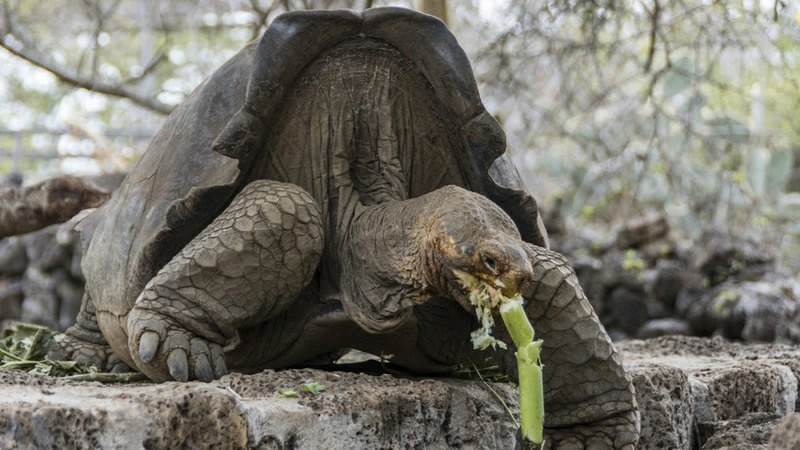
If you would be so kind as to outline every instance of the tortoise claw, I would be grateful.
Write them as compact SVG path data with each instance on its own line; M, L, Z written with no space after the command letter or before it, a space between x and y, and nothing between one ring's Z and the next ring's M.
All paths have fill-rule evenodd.
M209 344L199 339L193 339L191 343L191 349L192 361L196 378L201 381L208 382L214 380L214 375L209 358L209 347L214 344Z
M156 332L150 331L146 331L140 336L139 351L139 357L143 362L148 363L152 361L158 349L161 338Z
M214 370L214 379L220 378L228 373L228 372L222 347L218 345L211 345L211 352Z
M134 307L129 318L129 347L138 369L155 381L165 381L169 380L186 381L193 379L208 382L227 374L222 347L201 337L182 327L171 318L150 310Z
M185 350L179 348L171 351L167 359L167 365L169 369L169 372L173 379L177 381L188 381L189 375L189 371L187 358Z

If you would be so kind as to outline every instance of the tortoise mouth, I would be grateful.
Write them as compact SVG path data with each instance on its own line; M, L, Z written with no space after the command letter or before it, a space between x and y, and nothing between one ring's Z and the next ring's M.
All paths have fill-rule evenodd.
M475 307L470 298L481 290L483 286L487 285L494 289L502 290L506 287L499 277L495 277L482 273L471 273L457 268L453 268L448 271L450 275L446 277L451 298L458 302L464 309L470 312L474 311ZM518 293L510 293L509 298L520 294Z

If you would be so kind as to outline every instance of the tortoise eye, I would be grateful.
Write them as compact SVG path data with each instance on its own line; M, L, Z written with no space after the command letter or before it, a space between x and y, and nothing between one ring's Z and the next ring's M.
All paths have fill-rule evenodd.
M495 272L497 268L497 263L495 259L491 256L487 255L483 255L483 262L484 264L490 271Z

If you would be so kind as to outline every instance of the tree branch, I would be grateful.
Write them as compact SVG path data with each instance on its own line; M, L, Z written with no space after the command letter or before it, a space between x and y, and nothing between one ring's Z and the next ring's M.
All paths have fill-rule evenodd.
M0 32L0 47L12 54L29 63L52 74L61 81L69 85L108 95L127 99L140 106L161 114L168 114L172 108L154 98L146 96L127 86L118 84L113 84L92 78L85 78L60 66L46 55L38 51L28 38L17 30L9 11L6 7ZM21 46L10 45L7 39L8 35L20 42Z
M109 198L110 194L94 185L77 177L69 175L63 175L43 182L33 186L25 187L0 189L0 238L34 231L56 223L61 223L71 218L81 210L100 206Z
M77 87L104 94L127 99L140 106L161 114L167 114L171 111L171 107L153 98L147 97L125 86L109 84L101 81L90 79L84 79L46 61L43 55L36 55L23 52L15 49L4 42L0 42L0 46L12 54L52 74L65 83Z
M656 39L658 32L660 9L660 5L658 0L654 0L654 5L653 10L651 13L651 26L649 48L647 58L644 67L644 72L646 73L650 72L655 53L656 43Z

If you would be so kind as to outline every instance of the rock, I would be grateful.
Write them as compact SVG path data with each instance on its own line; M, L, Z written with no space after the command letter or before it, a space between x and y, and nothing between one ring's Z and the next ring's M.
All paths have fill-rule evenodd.
M24 299L23 288L21 282L17 279L2 279L0 282L0 320L5 319L14 319L20 317L22 309L22 303Z
M689 373L693 380L693 391L695 395L696 415L698 422L712 422L737 418L749 413L765 413L783 415L794 412L795 402L797 398L797 380L791 370L786 366L769 363L765 364L742 361L729 361L710 364L700 369L693 370Z
M33 232L0 240L0 279L24 289L24 303L3 289L8 285L0 283L0 323L15 320L30 321L62 330L74 323L83 293L84 280L80 267L81 257L79 237L73 228L74 224L70 222L60 225L55 225ZM91 179L90 182L109 190L115 189L125 174L112 174ZM3 300L7 298L13 298L13 302Z
M727 342L719 338L709 339L680 336L670 336L652 339L621 342L617 344L625 359L625 366L633 376L642 415L642 449L683 448L724 449L737 448L746 449L765 448L767 440L778 418L796 413L798 405L798 378L800 374L800 347L787 345L748 345ZM753 429L741 432L739 443L733 445L736 430L743 430L749 426ZM686 429L695 430L691 435L691 445L686 445Z
M74 323L83 293L83 283L82 276L75 277L72 273L79 265L79 253L76 257L77 240L72 238L71 234L63 232L63 226L55 226L21 236L8 238L0 242L0 264L7 264L0 267L0 273L12 274L0 287L0 320L19 320L36 323L62 330Z
M25 322L29 322L39 324L58 329L59 326L58 319L59 300L55 292L55 282L51 276L32 265L27 270L23 279L23 290L25 297L22 303L22 310L20 319Z
M730 236L715 232L704 234L698 241L704 244L697 247L698 252L694 258L693 267L698 269L708 281L712 287L732 278L738 281L752 281L760 279L763 275L774 269L775 256L766 250L754 239Z
M676 302L681 292L691 288L702 287L702 278L697 272L686 268L679 262L672 260L661 263L656 269L656 273L653 280L648 289L652 297L668 311L673 312L676 306Z
M28 260L24 243L20 237L14 237L9 237L4 239L0 239L0 274L11 276L17 276L23 274L28 264Z
M794 413L783 418L775 427L768 443L768 448L776 450L787 450L800 448L800 413Z
M670 335L683 335L687 336L692 335L692 330L687 322L679 319L671 318L664 318L660 319L655 319L647 321L643 326L638 329L636 336L639 339L645 339Z
M739 449L746 450L768 449L767 445L774 428L782 416L774 414L762 413L753 413L737 419L716 422L708 426L700 426L698 432L700 436L701 450L716 449Z
M53 225L40 230L19 236L23 243L26 251L27 259L30 265L40 265L39 263L47 252L58 230L58 225Z
M200 382L103 386L95 383L74 383L40 376L0 371L0 447L200 448L446 448L503 449L515 448L516 430L504 408L492 392L479 382L431 379L415 380L381 376L304 369L266 372L253 375L232 374L208 385ZM514 390L509 384L492 384L496 393L513 407ZM304 392L300 384L314 380L326 388L322 393L314 395ZM298 391L298 398L281 398L276 391L281 388L290 388Z
M627 221L623 225L617 232L616 242L616 246L621 249L636 248L653 242L668 235L669 231L669 227L664 215L660 213L651 213Z
M198 383L184 384L105 386L94 383L72 383L39 376L0 371L0 448L244 448L247 442L247 425L246 418L236 396L224 386Z
M800 284L794 279L785 278L766 281L749 281L723 284L703 295L696 296L682 295L678 302L678 308L697 334L702 335L719 334L727 338L741 340L748 342L787 342L800 343Z
M639 444L640 450L653 449L687 449L691 448L693 426L694 406L691 388L687 375L679 368L653 363L635 363L626 367L632 371L637 400L640 409L642 437Z
M4 188L8 187L17 188L21 186L24 181L24 177L22 173L16 171L12 171L4 175L0 176L0 188Z
M249 374L230 374L213 383L185 383L101 385L0 370L0 448L76 447L159 448L183 447L262 448L469 448L503 449L514 448L516 431L500 399L516 414L516 388L507 383L491 383L494 394L482 382L439 378L413 379L308 369L297 369ZM715 339L671 336L646 340L626 341L618 344L634 383L642 419L640 450L671 449L763 449L799 449L798 378L800 374L800 346L769 344L746 345ZM302 384L313 380L326 388L316 396L302 390ZM296 390L299 398L283 398L276 392L284 387Z
M648 298L644 288L640 283L628 282L615 287L611 292L606 302L606 314L605 319L608 327L617 329L629 336L635 335L636 331L648 320L649 316Z

